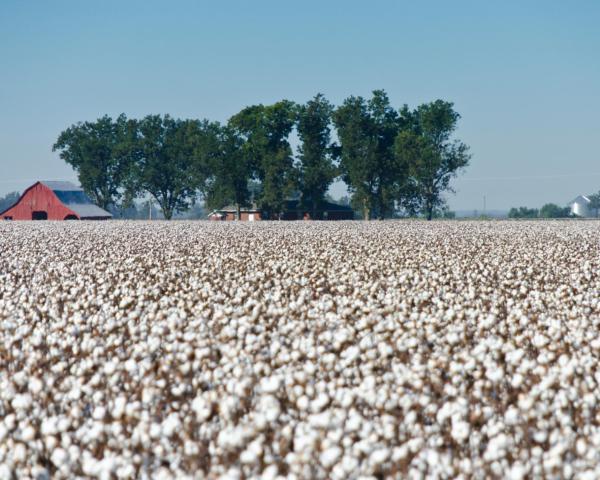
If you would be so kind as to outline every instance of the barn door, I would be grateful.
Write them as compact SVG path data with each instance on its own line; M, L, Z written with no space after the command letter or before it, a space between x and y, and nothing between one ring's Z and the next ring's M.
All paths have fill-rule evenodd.
M48 213L45 211L33 211L32 214L32 220L47 220L48 218Z

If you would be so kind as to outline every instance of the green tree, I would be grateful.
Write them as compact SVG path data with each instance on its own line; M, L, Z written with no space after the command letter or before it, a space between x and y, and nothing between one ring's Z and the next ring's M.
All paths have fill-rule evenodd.
M252 165L253 177L260 181L260 189L256 198L258 205L265 213L267 217L278 216L283 212L286 198L293 191L296 181L291 148L288 139L294 125L296 116L296 105L292 102L284 100L268 106L258 105L247 107L230 119L229 125L244 141L242 154L245 158L244 161Z
M590 195L588 197L590 201L589 208L595 212L595 217L599 217L600 207L600 190L598 193Z
M340 166L343 179L353 195L353 204L360 207L366 220L370 219L373 212L377 218L382 218L393 209L393 204L399 188L403 187L406 182L408 172L404 163L398 162L394 152L394 141L402 124L397 112L391 107L386 93L382 90L375 90L369 102L361 97L350 96L334 111L333 119L341 145L340 153L341 157Z
M146 191L159 203L165 219L170 220L175 212L185 211L193 204L199 191L205 190L203 183L207 169L204 165L203 155L211 156L211 152L206 152L204 144L214 145L214 142L207 141L206 137L214 134L215 127L207 121L173 119L168 115L149 115L139 122L138 152L136 192Z
M251 195L249 185L252 175L252 167L249 156L245 155L244 146L244 140L238 135L234 129L227 127L222 127L219 134L219 147L218 154L213 157L209 164L211 173L207 183L207 194L205 200L206 206L211 209L220 208L229 203L236 205L238 221L241 214L241 208L250 205Z
M516 208L514 207L509 210L508 217L511 218L537 218L539 214L538 210L533 208L529 208L522 206L523 207Z
M543 206L542 207L539 212L539 218L567 218L571 216L571 212L569 207L561 207L557 205L552 203L548 203Z
M442 194L446 191L451 191L450 181L462 169L468 165L470 158L467 145L457 140L452 141L451 137L456 128L460 115L454 110L451 102L438 100L431 103L421 105L413 112L405 111L406 123L412 127L402 131L396 140L395 150L397 156L409 169L412 185L413 198L418 201L419 206L426 216L428 220L432 219L435 209L442 207L445 203Z
M61 133L53 147L53 151L59 151L60 157L76 171L80 183L85 192L91 197L96 204L105 209L117 204L126 197L131 184L135 134L135 121L128 120L123 113L114 122L109 116L105 116L94 122L86 122L73 125Z
M328 189L338 173L334 160L336 153L336 146L331 141L331 133L330 126L333 107L322 94L318 94L311 100L298 108L298 114L297 127L300 144L298 148L298 181L301 194L301 202L304 208L310 209L312 219L317 217L317 208L324 200Z

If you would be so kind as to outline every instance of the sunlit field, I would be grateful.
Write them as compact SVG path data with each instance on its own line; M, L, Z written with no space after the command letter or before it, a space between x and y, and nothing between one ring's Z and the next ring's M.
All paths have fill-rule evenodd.
M111 222L0 222L0 478L106 478L335 478L453 478L600 477L600 221L470 222L466 221L410 222Z

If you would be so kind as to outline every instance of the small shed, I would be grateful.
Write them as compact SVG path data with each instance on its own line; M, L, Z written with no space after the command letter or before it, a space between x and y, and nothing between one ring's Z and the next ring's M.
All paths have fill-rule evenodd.
M323 201L318 204L314 214L314 218L311 218L311 210L303 207L299 200L286 200L285 209L282 216L282 220L300 220L304 219L323 220L354 220L354 210L349 206Z
M592 217L591 207L590 209L591 200L587 196L583 195L579 195L569 204L571 211L571 213L576 215L580 217Z
M95 205L84 192L82 188L69 182L59 181L39 181L27 188L16 203L4 211L0 213L0 218L6 220L105 220L113 217L110 213Z
M229 221L236 220L237 216L237 207L234 205L229 205L217 210L215 210L208 215L208 220L225 221ZM261 211L254 206L246 208L242 207L240 210L240 220L245 221L258 221L262 219L261 215Z

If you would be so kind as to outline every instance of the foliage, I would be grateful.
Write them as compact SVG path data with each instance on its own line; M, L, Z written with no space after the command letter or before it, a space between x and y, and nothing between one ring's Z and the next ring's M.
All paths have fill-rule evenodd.
M508 217L511 218L537 218L539 214L538 209L523 207L516 208L514 207L509 210Z
M387 95L383 90L375 90L369 102L361 97L352 96L346 99L340 107L335 110L333 118L341 145L341 159L340 164L342 176L353 196L353 202L361 208L365 219L369 219L372 212L379 218L384 218L385 214L393 210L393 202L398 190L406 183L407 171L405 164L398 162L393 150L394 141L400 129L400 122L398 114L390 105Z
M149 115L139 122L137 177L136 192L145 191L151 194L159 204L166 220L171 219L174 213L186 210L194 203L198 191L203 189L205 165L214 152L206 151L208 145L217 145L209 137L215 133L216 127L208 121L188 120L176 120L167 115Z
M590 201L589 208L595 213L595 217L599 217L600 207L600 190L598 193L589 195L588 197Z
M318 205L323 202L326 192L338 173L334 161L337 151L336 145L331 142L331 134L330 125L333 107L322 94L318 94L311 100L298 108L297 127L300 144L298 151L297 179L301 195L301 204L311 212L311 218L315 219Z
M201 197L208 208L220 208L229 203L235 204L238 210L253 203L262 210L263 218L279 218L285 207L285 202L293 196L299 197L303 209L310 211L314 219L332 183L340 174L352 197L346 201L366 219L423 213L430 219L443 214L445 207L443 193L450 190L450 180L470 162L467 145L451 138L459 118L451 103L439 100L411 110L405 105L399 111L393 108L384 90L374 90L370 99L350 96L336 109L320 93L303 105L284 100L271 105L254 105L243 109L223 126L216 122L174 119L169 116L149 115L140 120L131 120L122 115L115 120L105 116L96 121L75 124L60 134L53 148L77 172L81 185L95 203L121 217L138 214L132 210L135 199L149 195L157 201L166 219L187 210ZM295 159L289 141L295 126L297 130L299 145ZM339 145L333 141L332 123Z
M557 205L552 203L548 203L541 207L539 214L539 218L567 218L572 216L571 212L569 207L561 207Z
M250 205L251 194L249 182L252 176L252 166L249 156L244 154L244 141L231 127L221 127L218 138L219 144L218 152L209 164L211 171L207 184L207 194L205 198L205 205L210 209L218 209L229 203L233 203L237 208L237 218L240 219L240 208Z
M87 122L74 124L61 133L53 147L53 151L60 151L60 157L72 167L77 173L80 184L86 193L101 207L106 209L129 197L127 194L131 181L135 135L135 121L129 120L122 114L114 121L106 115L94 122Z
M450 180L462 169L468 165L470 158L467 145L458 140L450 140L460 116L454 109L451 102L437 100L431 103L421 105L412 113L405 107L402 113L407 127L396 138L395 149L396 155L400 162L408 168L412 185L406 190L410 193L403 198L409 210L419 208L426 216L428 220L432 219L436 208L442 208L445 202L442 194L446 191L451 191Z
M260 182L261 187L256 199L259 207L264 211L267 218L271 216L279 216L283 211L286 198L292 191L296 181L292 156L292 151L288 139L294 125L296 116L296 105L286 99L269 106L256 105L245 108L230 119L229 126L244 140L242 149L243 161L251 165L254 175Z

